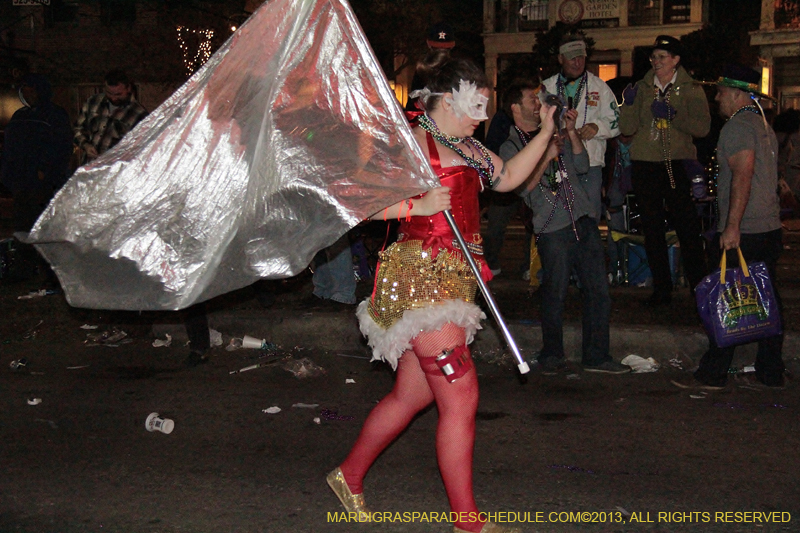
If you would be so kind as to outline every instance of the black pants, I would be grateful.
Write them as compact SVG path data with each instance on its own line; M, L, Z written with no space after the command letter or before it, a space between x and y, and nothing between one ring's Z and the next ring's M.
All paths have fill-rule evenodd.
M779 309L783 315L781 300L776 281L776 267L782 248L782 230L756 234L741 234L740 248L747 263L762 261L766 263ZM755 368L756 377L762 382L771 386L780 385L785 368L782 358L783 334L759 340ZM735 346L720 348L709 338L709 348L702 358L695 376L701 382L715 386L721 386L726 383L728 371L734 356ZM727 260L729 265L739 265L738 253L729 250ZM712 251L719 255L719 232L714 238Z
M204 353L210 349L210 333L207 316L205 302L201 302L186 309L183 312L184 323L189 340L189 345L192 352Z
M648 263L652 274L655 292L665 293L672 291L672 281L669 267L668 250L665 237L666 229L664 203L672 215L676 233L680 243L685 274L691 288L695 287L707 273L700 220L691 196L690 182L680 159L672 162L675 188L671 188L665 163L641 161L632 161L632 180L637 204L640 210Z
M32 245L24 243L15 239L16 257L10 268L8 281L21 281L31 279L39 273L44 274L44 280L48 288L58 288L58 279L47 262L41 256ZM47 206L53 195L53 191L41 189L33 190L19 190L13 192L13 223L15 232L29 232L41 214Z

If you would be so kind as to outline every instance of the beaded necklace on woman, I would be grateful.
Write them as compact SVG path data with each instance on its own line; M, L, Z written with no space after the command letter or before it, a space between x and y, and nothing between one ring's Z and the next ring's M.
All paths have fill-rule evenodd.
M589 99L587 94L588 75L585 70L579 79L573 100L573 108L577 109L578 106L582 97L584 98L584 103L583 122L582 126L586 125L588 110L588 103ZM568 102L566 91L565 79L563 74L559 74L556 83L557 95L562 98L562 102Z
M426 113L419 118L419 126L433 137L435 141L457 153L464 161L466 165L476 170L491 189L493 186L494 165L492 159L487 149L478 141L471 137L462 137L449 136L443 133L433 119ZM467 154L457 146L462 144L469 148L472 154L480 153L480 156L476 159Z

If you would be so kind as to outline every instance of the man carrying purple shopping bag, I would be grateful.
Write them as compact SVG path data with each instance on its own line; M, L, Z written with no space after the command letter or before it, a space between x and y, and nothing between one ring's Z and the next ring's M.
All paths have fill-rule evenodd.
M728 254L728 260L733 266L740 263L735 249L739 248L748 262L764 262L775 287L777 262L782 249L779 197L777 193L777 161L778 145L775 134L764 118L758 98L766 96L759 92L760 74L751 68L730 64L716 83L718 108L727 121L720 134L717 149L719 167L718 190L719 220L712 248ZM673 384L682 388L697 388L709 390L721 390L725 387L729 368L733 359L735 346L721 348L709 336L709 348L702 358L692 381L673 380ZM770 387L783 387L785 366L782 357L782 333L758 340L754 385ZM774 293L780 310L780 298L776 287Z

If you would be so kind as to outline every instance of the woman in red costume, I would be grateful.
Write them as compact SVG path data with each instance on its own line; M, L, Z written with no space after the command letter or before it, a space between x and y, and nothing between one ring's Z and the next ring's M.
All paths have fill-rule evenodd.
M378 455L405 429L415 415L435 401L439 414L436 441L437 460L454 518L454 533L492 533L517 531L487 521L477 508L472 490L472 462L476 411L478 403L478 385L468 346L485 315L474 302L478 284L462 255L442 211L450 209L469 248L480 263L485 280L492 276L481 256L478 194L485 186L501 192L514 190L528 178L545 150L554 130L552 107L542 106L542 132L511 160L505 162L470 136L485 118L490 85L483 72L470 62L434 52L419 68L427 82L419 98L426 110L415 124L414 135L443 185L420 196L405 200L373 215L374 220L396 215L401 221L398 241L382 253L372 297L360 304L357 312L361 330L368 338L375 359L382 359L398 370L394 388L370 413L358 439L345 461L326 478L347 511L359 513L359 520L371 519L363 497L363 478Z

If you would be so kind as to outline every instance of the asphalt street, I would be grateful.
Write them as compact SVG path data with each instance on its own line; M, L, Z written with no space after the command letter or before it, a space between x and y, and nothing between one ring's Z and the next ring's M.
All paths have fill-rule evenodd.
M209 320L223 342L211 350L210 363L189 369L180 364L187 354L178 313L142 314L75 310L59 295L18 299L38 288L35 282L0 286L0 440L0 532L336 532L340 531L447 532L447 503L433 451L437 416L435 407L422 412L403 435L378 459L365 482L366 499L383 521L372 524L341 523L341 508L323 477L345 457L369 411L393 386L393 374L385 364L371 363L349 307L309 305L310 281L303 276L277 286L275 304L264 310L247 288L211 303ZM676 389L669 379L685 376L704 349L703 338L686 288L677 289L673 306L654 313L638 305L649 293L646 288L613 287L612 343L617 360L633 353L653 358L661 365L657 372L610 376L583 372L578 362L580 304L578 289L571 290L567 312L570 370L546 376L536 369L521 379L489 320L474 347L481 389L474 467L475 491L479 506L500 521L518 521L525 532L711 532L800 531L800 490L798 486L798 386L792 378L784 390L759 390L742 374L732 375L725 391L709 393ZM512 228L501 275L490 284L526 359L537 351L538 298L515 273L519 240ZM796 346L800 239L789 233L779 276L786 309L786 363L795 376L799 370ZM226 349L232 340L248 334L273 342L267 350ZM170 434L148 431L144 422L153 411L175 422ZM740 350L733 365L739 370L752 362L752 350ZM153 347L170 332L171 346ZM23 358L28 363L13 370L10 362ZM369 294L369 283L361 282L359 295Z

